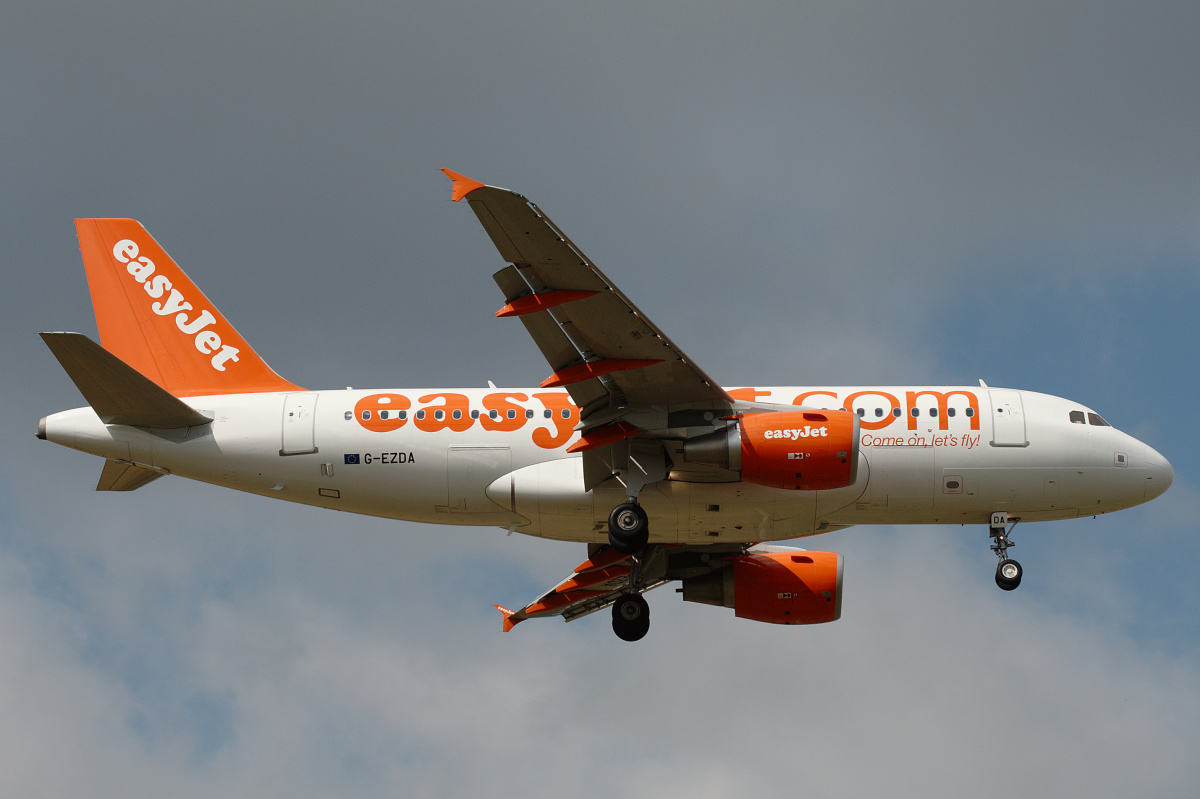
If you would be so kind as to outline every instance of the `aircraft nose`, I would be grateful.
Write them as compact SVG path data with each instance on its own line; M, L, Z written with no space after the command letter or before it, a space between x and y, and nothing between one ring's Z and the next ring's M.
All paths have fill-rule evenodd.
M1174 476L1173 468L1167 459L1151 447L1146 446L1145 460L1147 477L1145 493L1145 501L1149 501L1163 494L1172 484Z

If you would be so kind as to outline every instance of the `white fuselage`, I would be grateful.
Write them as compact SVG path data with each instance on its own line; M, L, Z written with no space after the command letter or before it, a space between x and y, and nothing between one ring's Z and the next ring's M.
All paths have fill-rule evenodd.
M578 411L564 392L538 389L356 390L190 397L185 402L215 417L210 425L167 432L103 423L87 406L46 417L48 440L100 456L264 496L362 514L432 523L503 526L530 535L575 541L606 542L608 513L625 495L617 480L585 492L581 456L565 451L577 437ZM1172 476L1169 463L1151 447L1105 424L1087 406L1040 393L981 387L742 388L759 402L854 410L860 416L860 460L855 485L829 491L789 491L740 482L697 482L682 472L645 488L638 499L649 514L652 543L715 543L788 539L855 524L902 523L986 523L994 510L1031 522L1105 513L1143 503L1167 490ZM406 409L402 420L395 409L380 423L378 397ZM362 420L366 405L374 410L372 420Z

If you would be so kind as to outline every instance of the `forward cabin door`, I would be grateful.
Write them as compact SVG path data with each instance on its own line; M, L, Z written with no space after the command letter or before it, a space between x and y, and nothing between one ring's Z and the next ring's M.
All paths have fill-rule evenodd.
M1015 390L989 390L992 409L992 445L998 447L1023 447L1028 445L1023 407L1020 392Z
M314 439L315 407L319 392L289 393L285 399L282 424L282 442L281 455L291 455L317 452Z

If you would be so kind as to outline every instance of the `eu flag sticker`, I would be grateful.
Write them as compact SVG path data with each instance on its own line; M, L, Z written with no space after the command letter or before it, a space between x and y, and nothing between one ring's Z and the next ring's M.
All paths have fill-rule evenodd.
M353 464L360 464L360 454L344 454L344 463L348 465Z

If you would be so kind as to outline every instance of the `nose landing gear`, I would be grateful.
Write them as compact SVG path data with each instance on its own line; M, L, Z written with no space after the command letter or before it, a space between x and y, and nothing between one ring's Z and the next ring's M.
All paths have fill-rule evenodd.
M1008 548L1016 546L1009 536L1020 518L1013 518L1011 526L1008 526L1009 519L1006 511L992 512L990 522L989 535L992 540L991 548L1000 560L995 575L995 580L999 588L1008 591L1013 590L1019 586L1022 576L1022 568L1018 562L1008 557Z

